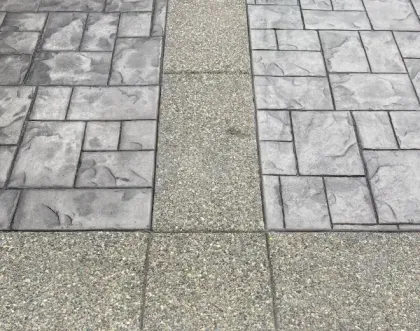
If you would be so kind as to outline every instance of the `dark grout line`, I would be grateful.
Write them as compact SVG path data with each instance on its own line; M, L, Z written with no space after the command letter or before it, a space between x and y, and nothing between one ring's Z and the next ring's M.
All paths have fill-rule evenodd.
M217 70L213 71L202 71L186 70L183 70L179 71L170 71L164 72L164 74L169 75L220 75L225 75L223 74L230 75L236 75L241 74L246 75L250 75L251 73L247 71L242 70L228 71L221 71Z
M255 140L257 152L257 159L259 180L260 190L260 202L263 220L264 228L266 231L268 228L266 218L266 213L267 213L264 202L265 197L263 185L263 174L261 160L261 152L259 140L259 131L258 116L256 101L256 97L254 77L254 72L252 56L252 49L251 30L249 22L249 12L248 5L245 5L246 20L246 24L248 39L248 55L250 62L250 73L246 74L251 76L249 78L250 80L252 97L255 132ZM276 42L278 46L277 35L275 34ZM282 209L283 211L283 207L281 204Z
M376 203L371 185L369 175L367 168L367 163L364 156L360 133L359 132L357 125L357 123L352 112L349 112L353 126L355 134L356 140L356 142L358 146L359 152L362 162L365 174L365 177L370 196L371 201L373 208L374 213L375 215L376 223L379 224L379 216Z
M331 213L330 206L328 198L326 182L324 177L322 177L323 188L324 194L326 201L329 218L331 230L333 227L333 221Z
M148 279L149 263L150 253L153 237L150 233L147 239L147 243L146 250L144 265L143 268L144 276L142 284L143 288L141 298L142 296L142 304L140 312L140 330L143 330L144 326L144 322L146 303L146 298Z
M272 307L273 319L275 330L280 330L280 328L278 324L279 319L277 307L277 295L274 280L274 274L272 260L270 246L270 237L269 233L266 233L265 237L266 243L266 250L269 275L269 281L271 290L272 302ZM281 305L281 303L278 304Z
M389 121L390 121L390 124L393 132L394 138L396 142L398 149L401 149L401 145L395 130L394 126L390 112L389 110L387 113Z
M158 101L156 119L155 143L154 150L154 164L152 184L151 210L150 217L150 227L153 231L154 225L155 198L156 193L156 189L158 161L158 153L159 131L160 118L161 108L163 93L163 77L165 73L164 70L164 61L166 40L167 26L167 21L169 10L169 0L166 0L166 7L163 32L161 38L161 54L159 65L160 65L159 78L159 84ZM152 32L154 27L155 21L155 11L157 4L158 0L154 0L151 28Z

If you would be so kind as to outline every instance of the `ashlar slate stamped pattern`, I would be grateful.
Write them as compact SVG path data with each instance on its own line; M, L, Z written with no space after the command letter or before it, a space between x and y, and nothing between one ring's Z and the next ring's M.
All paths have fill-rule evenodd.
M153 198L162 51L168 0L2 0L0 4L0 230L80 230L103 229L150 229Z
M401 0L247 0L254 88L262 181L262 191L266 229L279 231L296 230L358 230L375 231L420 230L420 174L418 165L420 161L420 10L419 1Z

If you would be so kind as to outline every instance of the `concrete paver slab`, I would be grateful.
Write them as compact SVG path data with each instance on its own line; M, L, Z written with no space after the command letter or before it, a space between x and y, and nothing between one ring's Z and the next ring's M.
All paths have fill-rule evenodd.
M420 297L418 282L420 273L419 248L420 234L382 234L360 233L320 234L296 233L294 234L272 234L269 242L274 276L278 329L286 331L291 330L319 331L334 330L416 330L420 324L418 311L420 307Z
M0 233L0 328L5 331L32 330L139 330L141 322L141 311L143 303L144 266L146 254L147 235L136 233L90 233Z
M262 229L263 225L262 220L256 144L250 82L247 75L230 75L226 74L206 75L177 75L165 75L160 117L157 165L157 176L153 226L156 231L197 230L253 230Z
M147 278L146 303L144 315L144 330L182 330L187 331L212 329L229 330L274 330L268 264L266 252L266 237L262 234L170 234L166 235L155 235L152 240Z

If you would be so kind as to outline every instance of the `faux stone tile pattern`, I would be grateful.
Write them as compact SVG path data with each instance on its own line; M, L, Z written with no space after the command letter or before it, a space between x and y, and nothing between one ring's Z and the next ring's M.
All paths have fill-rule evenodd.
M120 133L120 128L121 124L118 122L96 122L92 121L88 122L87 121L83 150L118 150L118 145Z
M326 198L322 178L316 177L291 177L280 177L284 209L285 227L289 229L329 229L331 228Z
M17 144L24 122L34 97L34 93L35 89L31 87L2 87L0 90L0 144Z
M298 230L379 231L418 230L420 219L415 216L420 207L418 196L417 152L420 152L420 32L420 22L414 10L420 10L420 1L398 0L302 0L298 2L284 0L247 0L250 32L252 66L264 212L266 228L279 231Z
M30 55L0 55L0 85L18 85L22 83L25 76L29 68L30 62Z
M16 148L17 147L11 146L0 146L0 162L2 166L0 169L0 189L3 188L5 183L7 179L8 173L11 168L12 163L14 156Z
M397 139L401 149L420 149L420 113L414 112L391 112L391 117Z
M81 41L84 27L87 16L86 14L78 13L53 13L49 15L44 34L42 49L47 51L70 50L76 50L79 48Z
M395 138L389 116L387 112L380 112L365 111L361 112L354 112L353 114L357 126L362 147L368 149L398 149L398 145Z
M34 105L31 113L30 118L34 120L63 120L66 118L66 114L72 90L70 87L39 87Z
M394 32L394 35L399 48L403 57L412 58L420 58L420 32Z
M44 26L47 17L47 13L7 13L4 19L2 24L0 26L0 31L34 31L41 32Z
M291 175L297 174L296 168L296 164L293 149L293 144L289 142L284 142L262 141L260 144L261 166L263 174Z
M332 177L328 178L325 178L325 182L330 211L333 224L340 223L364 224L365 223L376 223L374 211L368 186L364 177L359 178L353 177Z
M295 139L297 157L299 166L300 174L305 175L364 175L363 165L357 143L354 129L350 114L347 112L293 112L292 115Z
M322 44L326 62L327 68L329 72L370 72L369 67L358 32L354 31L321 31L320 34Z
M387 31L364 31L360 33L369 60L370 66L373 72L383 73L387 72L396 73L402 73L406 72L405 68L398 49L394 40L392 33Z
M83 134L85 127L84 122L30 122L27 127L22 143L19 149L16 162L11 177L9 186L14 187L52 187L57 186L72 187L74 180L78 161L82 145Z
M287 76L324 76L326 75L322 56L320 52L303 52L297 51L293 52L287 51L257 51L252 51L253 55L253 66L255 75Z
M0 201L1 229L9 229L12 222L16 229L36 230L45 229L59 230L74 229L149 229L151 225L152 195L154 180L158 107L159 109L161 60L167 5L167 0L0 0L0 187L2 194ZM21 187L26 194L20 195Z
M152 189L68 189L64 190L25 190L22 194L17 209L13 225L14 230L34 230L38 229L51 230L75 230L98 229L144 229L150 227Z
M364 154L367 166L368 174L377 208L380 223L420 223L420 170L418 166L420 159L420 151L401 151L365 151Z
M81 156L81 164L77 174L76 187L152 187L154 164L154 153L151 151L113 151L111 152L84 152Z
M17 190L2 190L0 193L0 230L9 230L12 220L18 201L20 192Z

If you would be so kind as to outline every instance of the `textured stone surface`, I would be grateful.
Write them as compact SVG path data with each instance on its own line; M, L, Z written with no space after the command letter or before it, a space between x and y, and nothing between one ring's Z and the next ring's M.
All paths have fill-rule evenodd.
M30 55L0 55L0 85L18 85L22 83L27 72L29 68L30 62Z
M328 71L333 72L369 72L369 66L357 31L321 31L320 35Z
M402 149L420 149L420 113L414 112L391 112L392 121L399 144Z
M85 124L81 122L64 123L62 122L30 122L27 127L17 158L10 181L10 186L15 187L45 187L62 186L69 187L73 186L77 165L79 158Z
M83 150L118 150L118 145L120 133L120 128L121 124L118 122L95 122L91 121L87 123L84 143Z
M29 74L28 83L38 85L51 85L58 84L71 85L75 84L86 85L92 84L103 85L107 84L111 61L111 53L107 52L42 52L35 55L34 63Z
M346 112L293 112L292 116L294 129L296 149L300 173L304 175L364 175L364 171L362 161L359 152L353 125L350 114Z
M409 79L406 75L392 74L332 74L330 78L336 106L338 110L419 110L419 104Z
M26 190L22 192L20 200L13 225L13 229L24 230L44 229L54 230L65 229L69 230L104 229L146 229L150 227L151 202L152 194L151 189L68 189L66 190Z
M365 151L364 154L367 166L368 174L377 208L380 223L420 223L420 170L418 166L420 159L420 151Z
M253 6L249 6L248 10L249 16L250 28L253 29L302 29L303 27L300 11L298 6L280 6L274 5L270 6L258 5Z
M405 61L409 75L416 91L418 96L419 94L420 96L420 59L405 59Z
M151 34L153 36L163 36L166 28L166 24L167 4L167 0L155 0L154 13L154 19L152 23Z
M81 46L81 51L112 51L114 46L118 24L118 14L114 13L107 14L91 13L88 18Z
M130 121L122 123L121 134L121 139L119 148L122 150L134 150L155 149L156 138L157 130L156 125L157 127L156 121Z
M152 16L151 13L123 13L121 16L120 23L118 31L118 37L148 37L150 34L151 24L151 20Z
M262 173L265 174L290 175L293 175L297 173L296 169L296 165L295 158L293 150L293 144L289 142L261 141L260 146L260 153Z
M420 22L409 0L391 0L387 1L375 0L364 0L364 3L371 22L374 29L379 30L403 30L420 31Z
M159 87L75 87L69 110L68 118L75 120L113 120L152 119L156 119L157 113Z
M63 120L65 119L72 89L69 87L39 87L36 98L30 117L31 119L40 120Z
M153 0L106 0L106 11L118 11L122 12L131 11L151 11L153 6Z
M251 30L250 38L251 38L252 49L274 50L278 50L277 49L276 35L275 30Z
M40 331L51 330L88 330L92 329L113 330L140 330L141 311L143 302L142 298L145 271L144 266L147 249L147 234L139 233L104 232L91 232L87 233L0 233L0 271L2 275L0 316L3 331L24 330Z
M328 233L271 234L270 246L275 292L275 303L279 330L295 331L322 330L415 330L420 323L420 318L417 313L420 302L418 286L418 278L420 267L418 256L420 252L418 243L420 239L419 234Z
M81 156L81 163L76 182L76 187L151 187L153 183L154 157L154 153L150 151L125 151L123 152L84 152Z
M257 111L259 140L268 140L291 141L292 139L290 117L289 112L285 111Z
M366 50L367 56L369 60L371 68L373 72L381 72L402 73L406 72L405 68L398 49L391 32L385 31L365 31L361 33L361 37Z
M407 57L418 58L420 57L420 32L394 32L394 35L399 48L403 57Z
M49 15L44 34L42 49L47 51L70 50L78 50L81 42L84 26L86 22L87 15L82 13L53 13Z
M318 10L316 9L323 10L332 10L332 6L330 0L301 0L300 3L302 9L307 9Z
M9 171L10 171L15 152L16 148L17 147L9 146L0 146L0 161L2 166L0 169L0 188L3 188L6 182L8 175Z
M42 0L39 9L41 11L102 11L104 7L104 0L87 0L89 1L81 0Z
M170 234L153 236L149 258L149 268L147 276L146 303L144 315L144 330L211 330L215 329L226 330L274 330L272 311L272 300L270 288L268 262L266 254L266 240L263 234Z
M5 31L0 33L0 54L17 54L15 53L24 54L31 54L34 50L36 46L39 37L39 33L35 32L23 32Z
M331 11L309 10L302 10L305 26L308 29L333 30L370 30L371 28L368 18L365 12L357 11Z
M10 190L6 191L2 190L4 191L0 191L0 230L5 230L9 229L11 224L14 212L18 202L20 192L17 190Z
M333 109L331 97L327 79L326 78L310 77L255 77L254 82L255 86L256 104L258 109Z
M362 0L331 0L334 10L341 10L352 11L350 10L359 11L364 11L365 9Z
M47 17L46 13L7 13L0 28L0 31L35 31L40 32L43 28Z
M328 178L325 178L325 183L327 195L332 221L334 223L350 223L354 224L365 223L376 223L376 220L370 194L365 178L337 177L332 177Z
M276 32L278 44L280 50L289 50L312 51L320 51L321 49L317 32L313 31L297 30L277 30Z
M144 85L157 84L159 83L160 61L162 38L158 37L147 38L149 39L139 38L132 38L118 39L116 43L111 75L110 82L111 85Z
M322 178L316 177L293 177L282 177L280 178L284 208L285 225L287 229L328 229L331 227L330 222L327 203Z
M320 52L304 52L297 51L293 52L275 51L252 51L254 75L281 76L325 76L326 74L323 60Z
M388 113L384 112L374 112L370 111L368 112L355 112L353 113L359 134L361 144L363 148L374 149L397 149L398 147L393 131Z
M41 1L42 0L5 0L0 3L0 11L11 11L9 12L18 11L36 11Z
M22 128L26 116L34 96L34 88L28 87L2 87L0 90L0 144L17 144Z
M266 226L269 230L278 230L284 228L284 220L282 208L282 200L280 184L280 178L276 176L262 176L263 199L264 201L264 214L265 218Z

